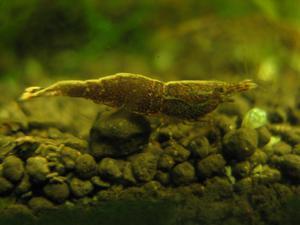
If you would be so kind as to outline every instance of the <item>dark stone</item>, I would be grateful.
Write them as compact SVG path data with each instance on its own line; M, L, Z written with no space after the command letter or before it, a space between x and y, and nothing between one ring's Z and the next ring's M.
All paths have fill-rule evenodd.
M211 155L199 161L197 165L197 173L201 179L203 179L211 177L215 175L222 174L223 172L223 170L226 164L226 162L222 156L221 154L213 154L215 155Z
M216 151L216 149L211 146L207 138L205 137L201 137L196 139L195 139L190 142L188 146L188 148L191 152L193 157L200 158L200 159L204 158L210 154L217 152Z
M39 156L35 156L37 157L32 157L28 158L26 166L26 169L30 177L35 181L39 182L43 182L47 180L47 176L50 172L50 170L48 165L48 161L46 158Z
M15 192L17 195L21 195L26 193L30 191L31 187L32 186L30 182L29 175L25 173L25 174L22 179L19 183L15 190Z
M121 164L118 160L110 158L103 158L98 165L98 172L101 178L102 177L108 179L112 181L116 182L120 180L122 176Z
M189 158L190 154L190 151L186 149L182 146L181 145L176 143L172 141L169 146L168 146L164 149L164 153L171 156L174 160L175 162L180 163L185 161Z
M196 174L195 169L191 163L187 162L183 162L175 166L172 171L172 180L175 184L179 185L183 185L188 184L194 181L196 177L195 174Z
M275 154L280 156L288 154L292 152L292 147L286 143L282 141L280 142L279 142L275 144L272 147L274 155Z
M155 176L155 179L161 183L163 185L168 185L170 182L170 174L168 172L158 171Z
M6 158L5 159L3 163L3 176L12 182L15 183L21 180L23 176L24 172L24 165L23 161L19 158L15 156L10 156Z
M173 158L173 157L167 154L162 154L159 159L158 161L158 165L157 165L159 169L166 171L168 171L173 168L174 164L175 166L175 162Z
M287 176L293 180L291 181L297 182L295 183L300 183L300 157L299 155L289 154L281 157L280 158L277 163L280 165L282 172L285 176Z
M108 182L104 181L98 176L95 176L91 178L91 181L95 187L103 189L106 189L110 187L112 185Z
M50 201L47 199L43 197L34 197L30 199L28 203L29 206L33 211L38 212L45 210L53 209L54 208L54 204Z
M13 185L10 181L3 177L0 177L0 195L4 195L9 193L10 192L11 192L14 187Z
M95 160L92 155L87 154L83 154L78 157L76 161L75 168L76 174L77 174L79 178L86 179L88 179L95 175L97 172L97 164Z
M246 128L241 128L234 131L232 131L228 133L224 136L223 143L224 144L223 149L223 153L226 158L231 159L236 159L242 161L251 156L254 152L257 147L257 134L255 130Z
M258 136L258 147L262 147L266 145L270 140L272 135L268 129L264 126L256 129Z
M252 179L255 184L259 183L260 184L269 184L276 183L280 181L282 176L280 171L274 168L269 167L268 165L263 165L265 166L261 166L259 173L255 173L252 175Z
M136 152L140 151L148 142L151 131L150 123L146 118L140 115L132 113L126 112L123 110L116 112L106 112L99 114L90 132L90 138L89 142L90 150L90 154L91 154L98 159L104 157L119 157L129 155Z
M61 203L65 202L68 198L70 194L70 191L68 185L65 183L48 183L43 189L46 196L51 200L58 203Z
M78 178L75 177L71 179L70 185L70 189L73 195L76 197L80 198L86 196L92 192L94 188L92 182L88 180L82 180Z
M264 151L260 149L256 149L254 153L249 157L248 161L251 162L252 166L255 166L259 164L266 164L268 159L268 157L266 153Z
M287 116L286 112L282 109L281 108L277 108L277 109L270 110L268 113L268 118L271 123L282 123L286 121L287 120Z
M234 165L233 168L233 175L238 178L243 178L249 175L251 171L251 165L249 161L242 161L244 162L239 162Z
M136 155L135 155L132 160L132 168L136 179L142 182L146 182L151 181L154 177L156 173L157 165L157 160L156 156L150 153L140 153Z

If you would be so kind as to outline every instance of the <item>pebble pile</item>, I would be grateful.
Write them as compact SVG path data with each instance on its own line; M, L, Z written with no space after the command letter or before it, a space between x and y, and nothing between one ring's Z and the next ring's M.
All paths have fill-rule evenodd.
M272 112L269 119L272 123L257 125L252 128L247 120L242 127L242 117L238 120L234 119L226 108L222 108L209 125L201 123L187 123L171 124L153 128L150 121L143 116L121 112L106 112L99 114L91 130L89 140L83 140L67 132L63 132L53 127L40 127L30 124L26 127L18 123L1 125L0 141L1 145L0 158L0 196L14 196L15 204L22 205L36 211L63 205L69 205L83 204L92 205L99 201L129 197L138 198L143 198L150 195L162 198L172 197L177 193L191 193L202 196L216 187L221 195L246 194L253 191L257 185L282 185L288 189L288 193L300 194L300 135L291 129L276 126L272 121L280 121L284 119L279 112Z

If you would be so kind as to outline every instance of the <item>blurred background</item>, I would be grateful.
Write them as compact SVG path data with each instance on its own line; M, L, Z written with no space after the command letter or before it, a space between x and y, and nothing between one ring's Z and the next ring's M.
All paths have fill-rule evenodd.
M148 0L135 1L113 0L108 1L94 0L80 0L76 1L62 0L0 0L0 80L12 88L19 85L24 85L49 83L48 79L56 79L93 78L120 72L140 73L165 80L176 79L203 79L222 78L227 79L226 75L253 77L266 80L289 73L300 73L300 2L296 0L251 0L247 1L233 0L224 1L220 0L160 0L156 1Z
M250 0L246 1L236 0L185 0L146 0L136 1L112 0L108 1L94 0L77 0L76 2L67 0L0 0L0 87L2 100L16 99L26 86L45 86L60 79L85 79L96 78L120 72L138 73L163 80L190 79L219 79L229 81L250 78L258 82L272 82L283 79L285 83L292 77L297 77L300 72L300 0Z

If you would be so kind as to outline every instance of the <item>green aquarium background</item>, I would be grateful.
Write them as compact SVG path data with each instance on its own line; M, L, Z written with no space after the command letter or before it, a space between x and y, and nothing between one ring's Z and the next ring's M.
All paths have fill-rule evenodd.
M63 0L58 1L42 0L15 1L1 0L0 5L0 69L1 81L12 87L22 84L26 85L40 83L48 83L47 79L56 79L91 78L122 72L128 72L148 75L154 77L167 80L178 79L203 79L222 78L226 81L226 75L231 75L252 78L270 79L289 73L299 72L300 68L299 44L300 8L298 0L288 0L284 1L274 0L251 0L247 1L231 0L226 1L216 0L205 0L201 1L193 0L126 1L118 0L107 1L87 0L79 0L75 3L71 1Z
M35 86L47 86L56 81L82 79L94 79L122 72L141 74L164 81L179 80L213 80L236 81L251 79L259 84L258 90L267 95L261 97L262 102L257 101L257 105L263 108L263 104L273 97L272 93L278 93L287 98L295 93L290 91L298 88L300 69L300 0L157 0L79 0L75 1L65 0L0 0L0 122L8 120L19 121L25 116L15 113L18 107L16 102L26 87ZM126 202L112 201L99 208L63 210L58 213L51 211L41 215L39 219L26 215L19 216L1 215L0 224L60 224L63 220L65 224L156 224L161 225L186 224L184 217L192 217L188 208L181 209L175 202ZM51 123L59 121L60 125L73 128L79 137L87 138L96 115L104 107L79 99L62 99L45 101L41 99L26 107L36 121ZM295 224L299 223L300 198L295 198L288 202L280 213L284 219L274 219L275 224ZM220 219L215 214L232 205L225 203L221 205L211 203L212 210L208 209L207 217L211 225ZM204 207L196 199L192 199L190 208ZM263 213L274 207L265 202L261 205ZM9 204L9 199L1 198L0 210ZM237 225L241 218L225 221L229 225ZM273 107L283 103L278 99ZM246 97L252 104L250 95ZM183 218L175 215L183 213ZM186 202L183 198L178 202ZM203 215L203 222L207 218ZM188 224L196 224L192 221Z

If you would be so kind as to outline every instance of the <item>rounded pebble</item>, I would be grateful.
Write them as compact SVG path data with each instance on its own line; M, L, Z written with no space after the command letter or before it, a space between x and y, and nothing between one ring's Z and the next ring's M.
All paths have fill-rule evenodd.
M190 151L186 149L182 146L174 142L172 142L169 146L164 149L165 154L170 155L174 160L174 161L178 163L186 161L189 157L190 155Z
M15 183L21 180L23 176L24 172L24 168L23 161L19 158L15 156L10 156L6 158L5 159L3 163L3 176L12 182Z
M137 180L144 182L151 181L154 177L156 172L157 166L157 159L153 154L149 153L140 153L136 155L132 161L132 166L133 172Z
M172 179L175 184L179 185L183 185L188 184L194 181L196 177L195 174L196 174L195 169L191 163L187 162L183 162L175 166L172 171Z
M101 177L106 178L113 181L118 181L122 176L122 172L120 168L120 164L119 164L118 160L113 159L109 158L103 158L98 165L98 172Z
M88 179L95 175L97 171L97 164L95 160L92 155L86 154L82 154L84 155L80 155L76 160L75 167L76 174L77 174L79 178L86 179Z
M241 128L234 131L227 133L224 137L223 144L224 142L223 154L224 154L226 158L232 159L236 159L242 161L244 160L253 154L257 146L257 134L255 130L246 128Z
M47 199L43 197L34 197L30 199L28 203L29 206L33 211L38 212L45 210L53 209L54 208L54 204L50 201Z
M66 201L68 199L70 192L69 188L67 184L63 182L64 183L50 183L45 186L44 186L43 190L46 196L51 200L58 203L62 203Z
M26 167L27 173L28 173L30 177L34 179L34 181L43 182L47 180L47 176L50 172L47 159L43 157L37 156L35 157L31 157L27 159Z
M167 171L168 171L175 165L175 161L174 161L173 157L167 154L162 154L158 161L157 167L162 170Z
M11 192L14 187L12 183L10 181L3 177L0 177L0 195L4 195L10 192Z
M89 143L90 145L90 153L99 160L102 157L117 157L129 155L135 152L141 151L141 147L147 144L148 142L151 131L150 123L144 116L133 113L127 112L122 110L112 113L108 111L103 113L99 114L91 130Z
M226 162L222 156L221 154L213 154L215 155L211 155L199 161L197 165L197 172L200 178L202 178L202 179L211 177L214 175L221 174L226 164Z
M78 178L75 177L71 179L70 185L70 189L73 195L76 197L80 198L86 196L92 192L94 188L92 183L88 180L82 180Z

